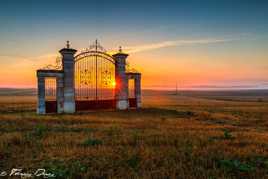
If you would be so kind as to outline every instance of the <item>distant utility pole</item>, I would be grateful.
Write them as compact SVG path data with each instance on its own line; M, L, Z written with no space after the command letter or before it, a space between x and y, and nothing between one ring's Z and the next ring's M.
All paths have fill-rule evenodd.
M175 95L178 95L178 85L176 81L176 88Z
M176 82L175 95L182 95L182 91L179 91L180 85L179 87L180 83L178 85L178 82Z

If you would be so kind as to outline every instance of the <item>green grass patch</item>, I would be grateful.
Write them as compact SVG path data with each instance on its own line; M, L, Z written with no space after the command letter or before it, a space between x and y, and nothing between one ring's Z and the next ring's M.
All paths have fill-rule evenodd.
M230 172L250 172L255 170L255 166L254 166L250 163L245 163L241 162L238 160L234 160L222 159L224 160L219 160L218 163L220 167L220 168L224 168L226 170Z
M99 139L97 139L89 138L85 140L82 144L82 146L96 146L103 145L103 141Z

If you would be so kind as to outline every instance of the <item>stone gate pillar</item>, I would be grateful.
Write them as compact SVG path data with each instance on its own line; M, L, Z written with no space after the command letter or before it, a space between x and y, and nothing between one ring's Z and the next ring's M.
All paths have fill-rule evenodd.
M122 48L120 48L118 53L114 54L113 56L115 59L115 74L116 84L115 95L116 105L116 109L120 110L124 110L129 108L128 93L128 79L126 75L126 59L128 56L128 54L123 53L121 49Z
M38 96L37 103L37 114L45 114L46 112L45 97L45 79L44 77L39 75L37 71L38 84L37 95Z
M57 113L63 113L64 111L64 80L63 75L56 78L57 85L56 86L57 91L56 89L57 106Z
M61 53L62 57L62 61L64 77L63 83L64 85L63 91L64 95L64 99L63 110L65 113L74 113L75 111L75 95L74 76L74 54L75 54L77 50L70 48L69 42L67 40L67 47L60 50L59 52Z
M136 104L137 108L141 108L141 75L140 73L136 73L135 76L134 82L135 88L135 92Z

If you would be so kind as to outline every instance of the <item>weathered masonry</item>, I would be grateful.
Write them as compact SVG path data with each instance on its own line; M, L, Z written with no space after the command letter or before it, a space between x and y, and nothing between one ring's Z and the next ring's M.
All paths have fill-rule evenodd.
M58 61L57 66L48 66L47 68L37 70L38 86L38 97L37 114L55 113L74 113L77 111L97 109L112 109L125 110L131 108L141 108L141 74L128 68L127 61L128 54L124 53L120 48L118 52L112 55L108 54L102 46L97 41L87 49L77 54L77 50L70 48L69 42L67 40L67 46L59 51L62 57ZM129 84L132 80L134 82L133 89Z

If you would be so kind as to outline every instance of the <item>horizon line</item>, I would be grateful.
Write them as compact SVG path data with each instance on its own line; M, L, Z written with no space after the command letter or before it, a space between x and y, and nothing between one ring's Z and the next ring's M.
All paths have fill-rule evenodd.
M233 91L242 90L268 90L268 86L264 87L189 87L177 88L177 91L197 91L230 91L235 90ZM143 87L142 90L147 90L164 91L176 91L176 87ZM0 90L3 89L9 89L28 90L32 89L33 90L37 90L37 87L24 87L4 86L0 86Z

